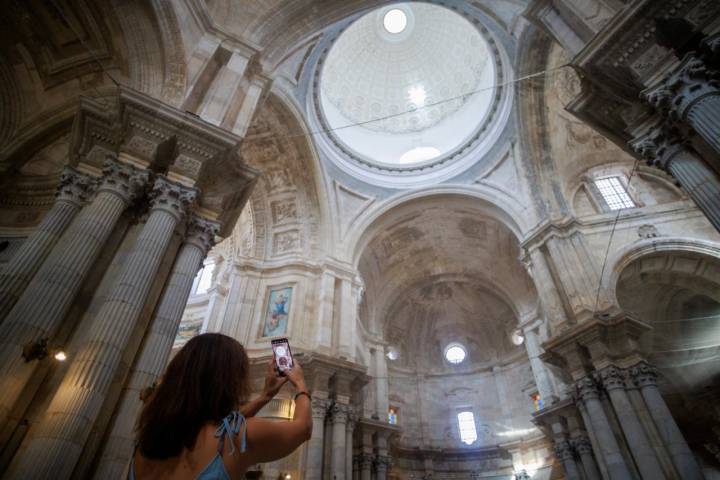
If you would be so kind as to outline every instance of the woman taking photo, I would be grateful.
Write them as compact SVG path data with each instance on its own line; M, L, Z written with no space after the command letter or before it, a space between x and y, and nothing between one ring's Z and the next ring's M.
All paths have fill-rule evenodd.
M227 336L212 333L195 336L182 348L169 364L161 382L151 394L141 414L137 430L137 446L127 479L143 480L148 479L241 479L250 466L279 459L288 455L310 438L312 430L311 404L301 366L297 363L281 377L276 371L273 358L268 365L264 390L258 398L245 403L249 393L249 361L242 344ZM275 421L253 417L259 410L274 397L287 380L296 388L294 418L290 421Z

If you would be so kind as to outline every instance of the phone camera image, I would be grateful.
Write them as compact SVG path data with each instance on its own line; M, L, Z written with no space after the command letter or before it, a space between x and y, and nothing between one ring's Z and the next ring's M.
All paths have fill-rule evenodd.
M279 371L283 372L292 368L293 362L292 355L287 340L282 341L273 342L272 346L275 356L276 365Z

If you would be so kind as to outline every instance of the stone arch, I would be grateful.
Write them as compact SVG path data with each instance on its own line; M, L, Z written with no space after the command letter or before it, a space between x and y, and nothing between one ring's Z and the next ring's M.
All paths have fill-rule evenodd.
M673 237L675 238L651 238L636 242L614 252L608 259L606 269L601 280L602 289L606 292L609 300L613 305L619 307L617 295L617 287L620 277L628 267L634 266L638 274L661 275L675 271L686 275L690 273L699 278L707 280L709 283L718 285L717 292L720 299L720 268L710 262L717 262L720 266L720 243L691 238ZM684 271L682 263L676 261L683 255L689 255L698 262L694 267L686 264ZM665 254L665 260L642 262L655 254ZM665 281L673 281L672 276L665 275Z
M321 200L324 196L319 187L320 172L316 156L304 135L297 133L305 130L298 116L282 97L273 92L256 114L241 147L241 154L247 164L261 171L262 175L250 198L254 232L254 244L251 257L257 260L276 260L306 258L319 259L323 253L325 236L323 230L326 216Z
M519 242L530 228L530 222L519 202L500 190L484 185L475 185L471 186L446 184L438 186L408 191L393 197L379 206L360 217L347 235L347 258L356 267L361 254L369 240L387 219L391 215L399 209L425 202L439 201L445 199L452 199L471 202L474 208L499 221L510 230Z

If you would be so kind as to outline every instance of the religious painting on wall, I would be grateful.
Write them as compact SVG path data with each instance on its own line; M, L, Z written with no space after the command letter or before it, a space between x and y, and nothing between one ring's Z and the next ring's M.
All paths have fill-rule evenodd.
M262 332L262 337L270 337L283 336L287 335L288 320L289 316L292 298L292 287L283 287L285 288L271 289L268 298Z

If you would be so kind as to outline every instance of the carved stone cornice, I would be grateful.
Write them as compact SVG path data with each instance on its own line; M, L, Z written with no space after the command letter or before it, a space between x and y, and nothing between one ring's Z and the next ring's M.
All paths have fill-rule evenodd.
M128 205L136 199L145 191L151 175L149 171L139 169L133 166L120 162L112 156L106 156L102 170L103 176L97 192L108 191L120 196Z
M630 369L630 376L635 384L640 388L651 387L657 387L658 372L655 368L647 363L643 362Z
M179 221L184 217L188 209L195 200L198 194L197 190L193 188L173 182L161 175L156 178L153 188L149 195L152 211L161 210L173 215Z
M193 244L197 246L206 254L215 245L215 238L219 232L220 226L218 223L196 214L191 214L188 219L188 223L186 231L185 242Z
M70 166L65 166L63 170L57 190L56 197L57 201L67 202L78 206L82 205L89 197L92 193L97 183L97 179L91 177L78 171L74 168Z

